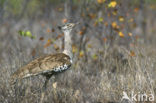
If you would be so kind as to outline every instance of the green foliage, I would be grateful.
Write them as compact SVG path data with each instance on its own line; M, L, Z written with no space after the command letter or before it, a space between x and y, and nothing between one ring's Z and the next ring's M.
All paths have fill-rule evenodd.
M5 16L13 16L17 17L22 15L20 14L25 14L21 16L25 16L29 15L30 16L28 17L33 16L37 14L41 14L41 15L45 13L45 11L44 13L45 8L51 8L53 6L60 5L68 1L75 5L76 6L78 6L84 3L86 4L86 3L90 4L91 3L97 2L97 0L83 0L85 1L81 0L7 0L7 3L6 0L0 0L0 7L6 9L5 10ZM143 1L146 5L156 3L156 0L131 0L129 3L134 6L137 5L143 4L142 3ZM112 2L113 3L107 5L110 7L115 7L116 4ZM121 3L125 0L116 0L118 4L119 3ZM6 8L4 8L4 4L6 1L5 7ZM89 5L92 6L94 5Z
M143 2L147 4L151 4L156 3L156 0L133 0L130 2L134 5L137 5L143 3Z
M36 36L33 36L31 32L27 30L28 31L24 31L20 30L18 31L19 35L26 37L28 37L32 39L36 38L34 37Z
M38 0L31 0L28 4L27 11L26 9L26 14L32 15L39 11L41 10L39 10L40 8L41 2Z
M156 0L145 0L145 2L151 4L156 3Z
M8 2L8 6L6 6L6 9L10 14L16 16L14 15L19 15L21 13L23 0L9 0Z
M102 17L100 17L99 19L98 17L98 22L103 22L104 21Z
M5 0L0 0L0 6L2 6L4 4Z

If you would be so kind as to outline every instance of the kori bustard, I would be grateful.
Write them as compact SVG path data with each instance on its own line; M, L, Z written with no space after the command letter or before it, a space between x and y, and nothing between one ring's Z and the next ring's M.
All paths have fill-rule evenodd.
M38 75L42 75L46 77L46 79L43 87L46 88L48 82L52 75L54 75L62 72L70 68L70 67L72 63L72 49L71 44L72 46L71 34L70 34L73 28L76 24L74 23L66 23L66 24L58 28L61 29L64 33L64 43L65 41L64 51L61 53L52 54L42 57L36 59L32 61L26 65L22 67L15 72L13 74L11 77L11 84L15 84L17 80L21 80L21 79L29 77Z

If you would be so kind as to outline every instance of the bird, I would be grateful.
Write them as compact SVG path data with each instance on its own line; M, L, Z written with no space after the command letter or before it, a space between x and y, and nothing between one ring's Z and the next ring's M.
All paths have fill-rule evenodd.
M42 75L42 76L46 77L46 78L43 86L46 90L47 84L50 78L54 75L56 75L65 71L71 67L72 63L73 54L72 53L72 47L71 32L74 27L75 27L76 23L67 23L62 26L57 27L64 33L64 48L63 52L54 54L50 54L42 57L37 58L33 60L27 64L20 68L11 75L11 79L10 81L12 85L16 83L16 82L25 78L31 77L34 76Z

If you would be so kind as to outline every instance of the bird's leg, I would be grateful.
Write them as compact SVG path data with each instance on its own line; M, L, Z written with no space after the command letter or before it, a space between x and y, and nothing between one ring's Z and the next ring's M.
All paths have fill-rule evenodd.
M45 82L42 88L41 96L40 103L43 103L44 101L45 94L46 90L47 84L52 75L53 74L44 74L42 75L46 77L46 78Z
M45 84L44 82L43 89L46 90L48 82L52 75L45 75L46 77Z

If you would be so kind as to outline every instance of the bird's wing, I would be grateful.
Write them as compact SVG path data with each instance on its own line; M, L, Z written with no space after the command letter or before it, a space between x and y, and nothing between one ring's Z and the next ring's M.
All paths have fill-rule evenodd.
M36 59L32 61L26 65L17 70L12 76L12 78L17 79L21 79L27 77L29 77L34 75L38 75L40 74L55 71L53 72L57 71L56 67L57 68L60 66L68 65L67 66L71 65L70 58L70 57L63 53L56 53L58 54L49 55L42 57Z

